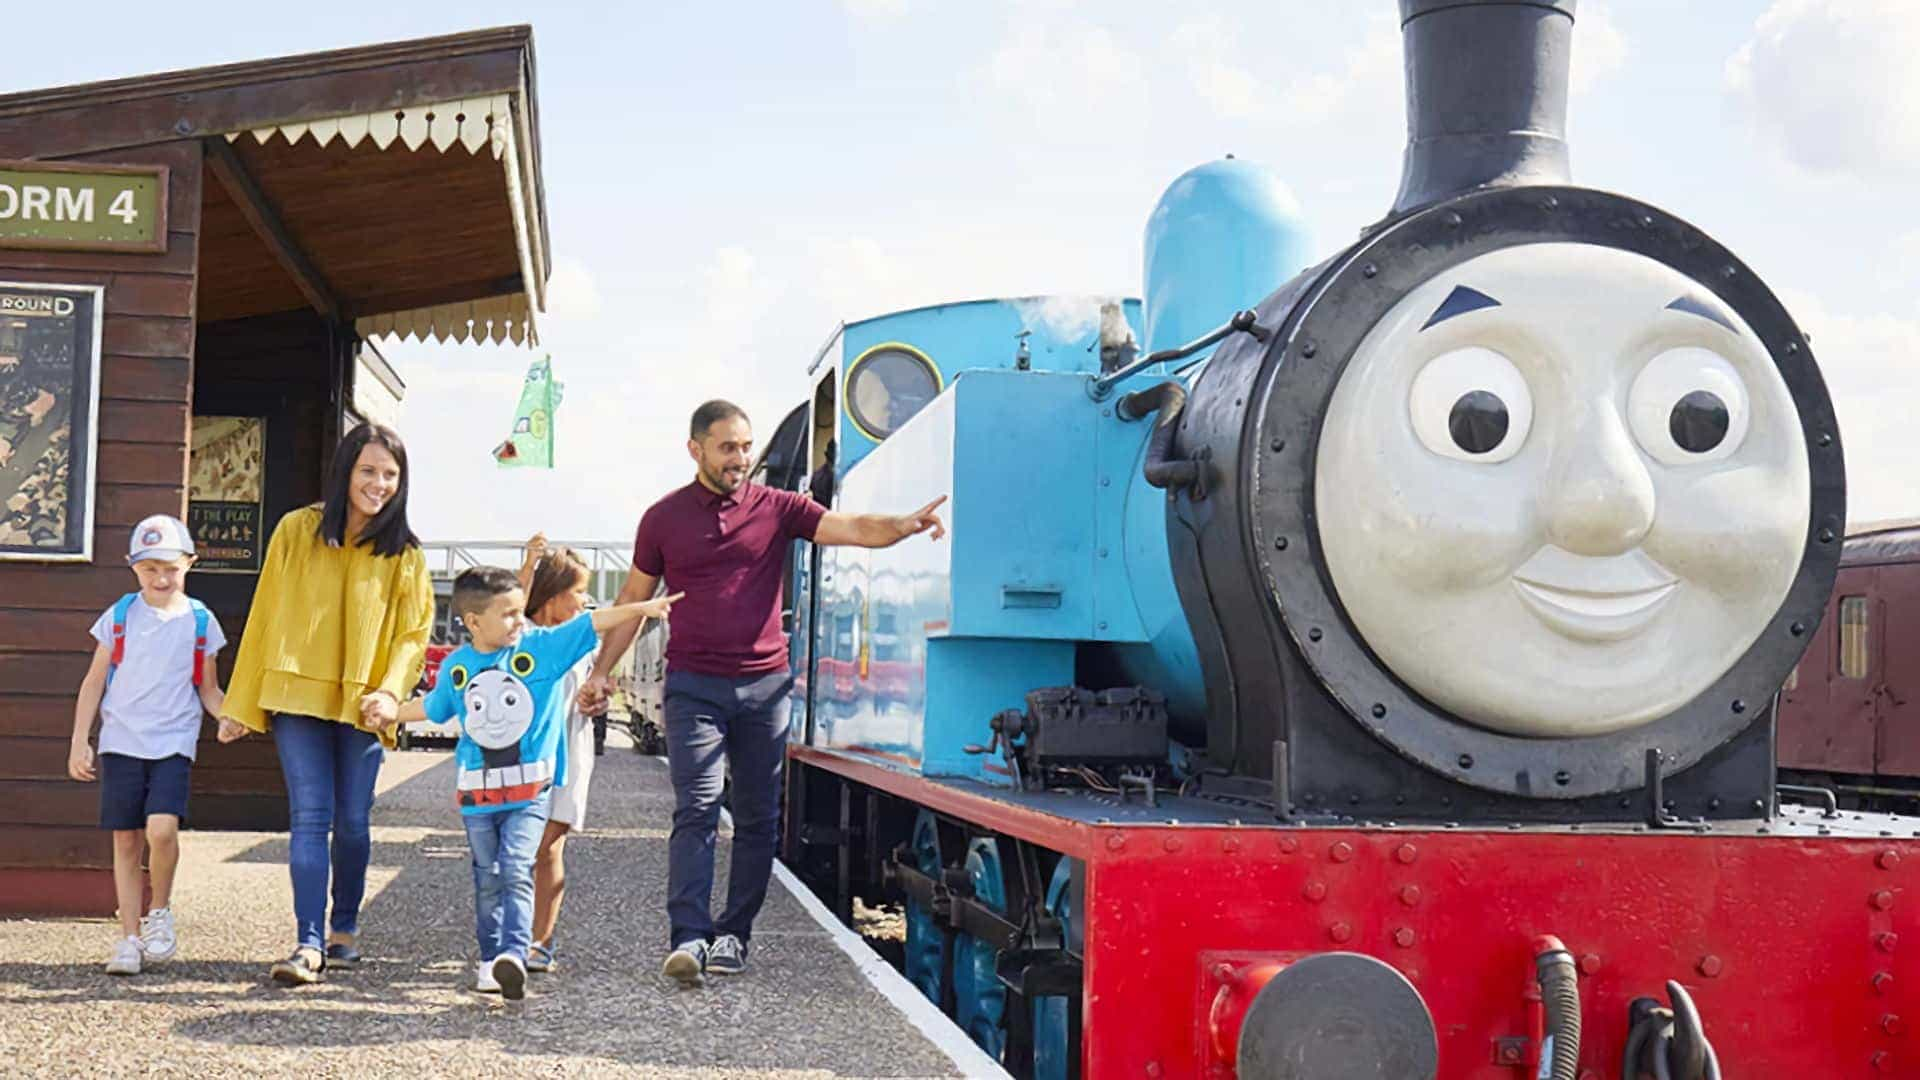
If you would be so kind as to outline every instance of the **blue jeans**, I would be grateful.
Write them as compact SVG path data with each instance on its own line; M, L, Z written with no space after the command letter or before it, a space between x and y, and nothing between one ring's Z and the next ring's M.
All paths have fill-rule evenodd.
M531 941L534 894L533 868L550 810L551 789L527 806L517 810L462 815L470 848L475 889L476 933L482 963L488 963L503 954L512 954L525 961Z
M727 900L717 930L746 942L768 889L780 825L782 783L788 728L788 696L794 682L789 672L734 678L669 670L665 686L664 715L670 774L676 797L669 847L669 895L670 947L714 936L717 928L710 911L720 801L727 767L731 766L734 834Z
M385 753L375 736L338 722L297 715L275 715L271 727L286 785L290 809L290 868L299 946L324 949L323 923L327 916L329 868L332 876L332 931L356 935L371 849L369 823L377 775Z

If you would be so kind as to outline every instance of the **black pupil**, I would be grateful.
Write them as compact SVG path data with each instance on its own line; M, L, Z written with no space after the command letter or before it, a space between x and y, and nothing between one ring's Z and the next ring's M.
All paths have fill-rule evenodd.
M1504 440L1509 428L1510 420L1506 404L1491 391L1475 390L1462 395L1453 405L1449 418L1449 431L1456 445L1470 454L1485 454L1497 448Z
M1721 398L1708 390L1696 390L1687 394L1676 403L1670 415L1669 429L1674 442L1684 450L1693 453L1705 453L1717 447L1726 437L1730 424L1729 410Z

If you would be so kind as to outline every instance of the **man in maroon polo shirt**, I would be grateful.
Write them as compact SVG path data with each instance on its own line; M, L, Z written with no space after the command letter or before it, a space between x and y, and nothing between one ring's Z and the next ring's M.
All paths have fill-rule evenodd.
M907 516L829 512L804 495L748 483L753 433L744 411L727 401L704 403L692 416L688 449L698 469L695 481L661 499L645 512L637 529L633 565L619 602L650 599L663 576L684 598L677 602L668 645L664 713L670 773L677 798L669 846L670 951L663 973L688 984L704 975L742 972L753 922L766 894L778 835L791 673L780 617L781 588L792 539L881 549L931 529L933 540L945 535L937 510L945 496ZM734 841L726 907L716 924L710 910L719 802L727 763L732 764ZM608 632L583 698L598 702L607 690L606 674L629 648L636 625Z

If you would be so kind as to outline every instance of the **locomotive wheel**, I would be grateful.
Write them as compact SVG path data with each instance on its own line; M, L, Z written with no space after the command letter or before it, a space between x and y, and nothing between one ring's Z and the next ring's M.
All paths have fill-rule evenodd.
M1037 997L1033 1003L1033 1080L1065 1080L1072 1075L1079 1048L1074 1045L1070 1010L1076 1005L1070 997ZM1057 864L1048 885L1045 900L1045 911L1062 922L1062 937L1072 940L1070 888L1072 859L1063 856Z
M916 900L909 899L906 904L905 975L936 1006L945 1007L950 954L949 938L931 911ZM915 819L912 844L917 870L938 881L945 865L941 857L939 830L936 819L930 811L920 810Z
M1007 991L996 974L998 952L994 946L962 933L954 939L953 968L956 1022L978 1046L997 1060L1003 1058L1007 1043L1006 1021ZM1007 912L1005 878L997 839L979 836L968 844L965 868L974 891L974 899L1003 915Z

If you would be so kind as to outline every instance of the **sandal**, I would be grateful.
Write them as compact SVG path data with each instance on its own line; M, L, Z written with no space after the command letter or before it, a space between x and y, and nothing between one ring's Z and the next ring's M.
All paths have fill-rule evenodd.
M328 945L325 951L325 967L352 967L358 965L363 957L353 944L335 942Z
M531 972L552 972L556 965L553 951L551 947L534 942L529 948L526 963L526 971Z
M325 955L318 949L304 946L298 948L286 959L275 963L270 970L270 975L275 982L285 986L308 985L319 981L327 963Z

